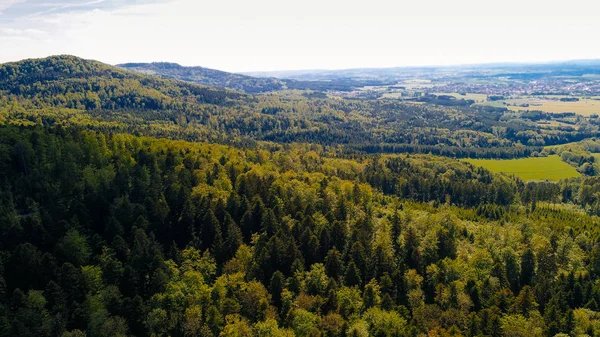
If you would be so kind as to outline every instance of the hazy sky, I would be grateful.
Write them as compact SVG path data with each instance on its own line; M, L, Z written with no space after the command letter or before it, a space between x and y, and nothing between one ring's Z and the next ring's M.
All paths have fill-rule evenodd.
M71 54L108 63L167 61L188 65L198 65L230 71L374 67L457 64L508 61L541 61L590 58L600 58L600 20L596 19L600 11L600 2L596 0L417 0L403 1L362 0L134 0L0 0L0 62L59 54Z

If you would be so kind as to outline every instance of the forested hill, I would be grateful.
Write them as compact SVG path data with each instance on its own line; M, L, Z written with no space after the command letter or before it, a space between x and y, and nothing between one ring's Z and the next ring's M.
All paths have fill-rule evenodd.
M184 103L182 97L191 98L200 103L223 103L226 99L241 97L238 93L180 82L165 80L158 77L147 76L127 71L95 61L78 58L73 56L63 55L39 59L32 59L0 65L0 90L16 96L32 100L34 104L56 107L95 109L133 108L158 109L173 107Z
M137 73L100 63L71 56L56 56L48 58L28 60L0 65L0 123L27 125L36 124L85 127L110 132L139 132L147 135L190 140L207 140L220 143L253 145L256 141L287 143L302 142L334 147L347 153L400 152L430 153L458 157L482 157L509 158L526 156L541 151L541 145L563 144L598 135L598 127L591 124L583 128L548 129L505 109L478 106L468 107L408 103L395 100L357 100L329 98L321 92L291 90L255 95Z
M156 62L154 63L129 63L117 65L118 67L150 75L157 75L169 78L190 82L221 88L227 88L250 93L256 93L281 90L286 88L285 83L281 80L274 78L261 78L231 73L213 69L201 67L185 67L174 63Z

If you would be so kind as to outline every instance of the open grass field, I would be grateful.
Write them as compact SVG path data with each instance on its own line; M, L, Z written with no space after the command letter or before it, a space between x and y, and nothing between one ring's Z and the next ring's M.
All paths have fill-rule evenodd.
M581 141L575 141L577 142L572 142L556 145L551 145L543 146L544 149L549 150L556 150L560 148L569 147L576 147L581 145Z
M580 98L580 101L574 102L562 102L558 99L565 96L548 96L556 99L532 97L513 98L499 101L483 101L475 104L499 107L505 107L513 111L536 110L543 111L549 113L559 113L570 112L585 116L600 114L600 100L593 98ZM527 108L519 105L528 104Z
M574 177L578 177L580 174L575 168L564 162L556 155L551 156L536 158L527 158L507 160L468 159L466 161L474 165L483 167L493 172L504 173L517 176L524 180L542 180L557 181L563 179Z
M536 124L542 128L547 129L555 129L559 127L566 127L571 128L575 130L579 130L581 126L577 125L574 125L554 120L550 121L538 121Z
M571 112L585 116L588 116L594 114L600 114L600 101L591 99L580 99L580 101L574 102L562 102L558 100L554 100L533 98L524 98L520 99L511 99L504 101L510 105L507 108L514 111L527 110L538 110L550 113L556 113ZM529 107L521 107L520 104L529 104Z

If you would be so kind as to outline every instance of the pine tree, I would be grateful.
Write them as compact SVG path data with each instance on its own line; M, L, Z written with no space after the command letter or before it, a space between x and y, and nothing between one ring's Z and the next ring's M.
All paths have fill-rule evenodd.
M271 294L273 303L277 308L281 308L281 293L285 285L285 279L283 275L280 271L276 271L271 278L269 285L269 293Z
M243 242L243 236L241 230L238 225L234 222L233 218L226 212L224 222L226 233L225 231L224 247L225 259L228 260L232 258L235 254Z
M201 226L200 233L201 244L203 248L210 248L212 241L216 234L218 229L220 229L220 224L218 220L210 208L203 217Z
M348 265L346 269L346 271L344 275L344 284L347 286L360 286L362 283L362 281L359 270L353 260Z
M333 248L328 252L324 262L325 268L328 276L332 277L332 278L337 280L342 276L343 272L343 266L342 255L337 249Z
M535 273L535 257L531 248L528 248L521 257L521 272L520 279L522 286L531 285L534 279Z

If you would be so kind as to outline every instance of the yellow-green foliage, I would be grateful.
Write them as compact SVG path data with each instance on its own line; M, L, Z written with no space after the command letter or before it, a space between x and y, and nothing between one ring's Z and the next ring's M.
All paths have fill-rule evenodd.
M575 168L562 161L560 157L556 155L546 157L517 159L507 160L493 160L471 159L465 160L473 165L483 167L493 172L503 173L516 176L526 180L547 180L556 181L568 178L577 177L580 175Z

